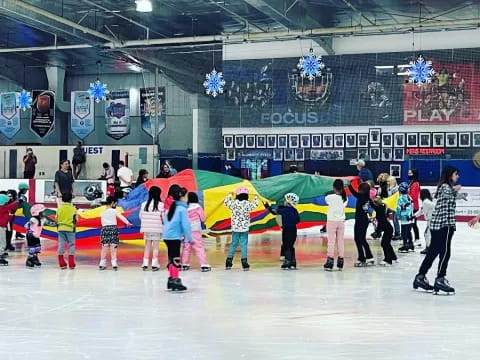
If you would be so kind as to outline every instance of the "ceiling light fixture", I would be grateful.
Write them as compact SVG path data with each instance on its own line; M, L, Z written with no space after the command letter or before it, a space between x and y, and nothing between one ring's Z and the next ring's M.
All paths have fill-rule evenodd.
M139 12L152 12L152 4L151 0L135 0L136 6L136 11Z

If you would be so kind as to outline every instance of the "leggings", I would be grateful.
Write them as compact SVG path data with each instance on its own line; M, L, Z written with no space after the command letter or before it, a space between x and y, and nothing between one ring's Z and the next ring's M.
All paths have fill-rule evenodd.
M419 272L420 275L426 275L428 271L432 265L437 256L439 256L439 261L438 268L437 277L445 277L451 253L451 243L454 232L455 232L454 227L450 226L451 227L444 227L439 230L431 230L432 237L430 246L429 246L427 254L422 263Z
M168 258L169 262L168 267L169 273L169 277L174 279L179 277L179 269L181 265L180 255L181 241L179 240L164 240L167 247Z
M414 237L415 241L420 239L419 233L419 229L417 223L417 218L415 217L413 222L412 227L414 233ZM414 213L418 212L418 209L414 209Z
M366 240L366 235L368 227L368 220L366 221L356 219L354 227L354 238L358 253L358 261L364 262L368 259L373 258L369 245Z

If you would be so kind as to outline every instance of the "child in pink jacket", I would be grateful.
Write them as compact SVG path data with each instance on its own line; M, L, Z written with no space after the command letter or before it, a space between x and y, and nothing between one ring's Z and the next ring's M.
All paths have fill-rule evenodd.
M201 271L206 272L211 271L211 266L208 264L204 247L204 243L202 237L202 224L206 218L203 208L200 206L197 194L193 192L188 192L188 216L191 227L192 235L194 240L193 243L184 242L182 257L182 270L190 270L190 254L193 249L201 265Z

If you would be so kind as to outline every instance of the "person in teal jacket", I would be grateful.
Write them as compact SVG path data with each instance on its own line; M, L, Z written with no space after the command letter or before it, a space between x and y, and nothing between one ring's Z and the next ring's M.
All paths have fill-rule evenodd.
M397 208L396 213L398 218L401 225L401 234L403 242L403 246L398 249L399 252L405 253L410 251L414 251L414 246L411 231L412 226L414 218L413 211L413 202L411 198L408 194L408 184L404 182L399 185L399 191L400 195L397 204Z

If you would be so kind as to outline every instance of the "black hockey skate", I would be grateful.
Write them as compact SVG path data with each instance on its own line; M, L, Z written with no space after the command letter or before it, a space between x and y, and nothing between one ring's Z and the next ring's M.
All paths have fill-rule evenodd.
M230 270L232 268L233 264L232 261L233 263L233 258L229 258L231 257L227 258L225 264L225 268L226 270Z
M374 240L379 239L381 238L382 234L382 233L378 231L375 231L371 234L370 235Z
M436 295L442 292L446 293L447 295L454 294L455 294L455 289L449 285L449 284L448 280L444 277L440 277L435 280L435 281L433 289L433 294Z
M35 263L34 262L33 257L28 257L26 261L26 266L30 268L34 268L35 267Z
M431 291L435 288L428 282L428 280L425 275L416 275L416 276L413 283L413 287L416 291L419 287L420 288L426 291Z
M425 255L428 253L428 247L424 247L426 248L420 252L420 254Z
M8 264L9 264L7 260L6 260L2 257L0 257L0 266L8 266Z
M186 271L190 270L190 265L182 265L181 269L182 271Z
M201 271L203 272L207 272L211 271L211 266L209 265L205 265L201 266Z
M297 270L297 265L296 260L292 260L289 264L288 270Z
M332 271L334 266L334 259L331 257L327 257L327 259L324 265L323 266L325 271Z
M344 258L342 257L338 257L337 260L337 269L340 271L342 271L344 266Z
M283 270L288 270L289 266L289 261L285 259L284 260L281 266L282 271Z
M32 259L34 266L38 267L42 266L41 262L39 260L37 255L34 255L32 258Z
M250 266L247 261L247 258L245 258L241 259L241 261L242 267L244 271L248 271L250 268Z
M174 278L176 279L170 278L169 277L167 284L167 289L173 291L186 291L187 289L187 287L182 284L182 282L180 278Z

